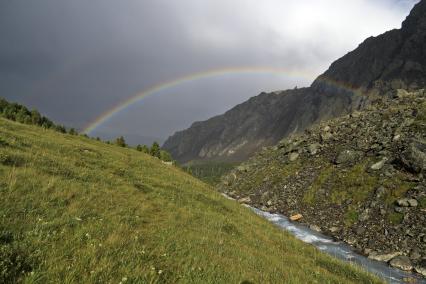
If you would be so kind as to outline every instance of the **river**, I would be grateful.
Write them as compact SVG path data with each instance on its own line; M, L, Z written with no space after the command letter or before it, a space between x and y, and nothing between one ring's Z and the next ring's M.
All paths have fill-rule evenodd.
M279 227L289 232L297 238L306 243L312 244L320 250L341 260L356 264L360 266L364 269L378 276L385 281L389 283L426 283L426 279L423 278L413 273L404 272L404 271L390 267L385 263L373 260L366 257L355 252L353 248L344 243L335 241L331 238L313 230L301 224L289 221L288 217L278 214L272 214L249 206L253 211Z

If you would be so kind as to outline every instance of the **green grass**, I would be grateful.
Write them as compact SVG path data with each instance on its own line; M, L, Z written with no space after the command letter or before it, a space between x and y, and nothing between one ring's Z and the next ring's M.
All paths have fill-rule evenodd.
M317 195L319 190L322 189L330 192L330 198L328 202L340 205L344 202L348 200L358 204L362 202L375 190L378 185L378 178L367 173L365 170L366 163L356 165L345 171L339 169L332 166L329 166L321 171L307 191L304 193L303 201L308 204L313 204L318 201Z
M354 224L354 223L358 221L359 217L359 214L356 209L352 208L349 208L347 212L345 214L344 218L344 222L347 227L349 227Z
M419 203L419 204L421 208L426 208L426 197L424 196L418 199Z
M195 177L211 185L214 185L220 182L221 177L232 170L237 164L233 163L217 162L199 162L184 166L183 169L187 172L191 174Z
M0 283L7 283L143 283L239 283L246 281L253 283L379 283L377 279L355 267L342 263L295 239L254 214L250 210L222 197L209 186L177 168L165 165L158 160L135 150L113 146L82 137L68 135L0 119Z
M387 217L390 222L395 225L397 225L401 223L404 217L404 215L402 213L392 212L390 213L389 213Z

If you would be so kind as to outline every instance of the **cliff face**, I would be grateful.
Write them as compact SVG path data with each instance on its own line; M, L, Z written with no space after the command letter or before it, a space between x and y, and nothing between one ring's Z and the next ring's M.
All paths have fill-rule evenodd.
M163 148L171 152L174 158L183 163L194 160L242 161L264 146L272 145L292 133L302 131L313 124L323 120L347 114L353 110L363 108L375 94L384 95L392 94L394 90L402 88L410 91L426 86L426 3L424 0L417 4L402 25L401 29L390 31L377 37L368 38L356 49L333 63L327 71L316 79L311 87L307 88L260 94L237 106L225 113L203 122L196 122L189 129L175 133L164 143Z
M173 157L181 162L186 162L192 160L205 160L240 161L246 159L249 155L265 145L272 145L288 134L302 130L317 120L327 117L333 117L347 112L351 101L350 96L319 96L308 88L292 90L276 93L263 93L239 105L222 115L214 117L206 121L194 123L189 129L176 133L164 143L163 148L172 153Z
M400 89L414 90L426 85L426 2L421 0L413 9L407 18L402 24L401 29L389 31L377 37L371 37L367 39L356 49L334 62L326 72L317 78L312 86L315 90L326 91L330 81L350 87L364 92L374 89L379 93L383 94L391 90Z

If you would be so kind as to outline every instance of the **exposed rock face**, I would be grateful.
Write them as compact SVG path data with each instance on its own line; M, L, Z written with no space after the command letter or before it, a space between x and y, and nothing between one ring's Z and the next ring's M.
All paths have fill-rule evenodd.
M235 107L226 113L203 122L196 122L189 129L175 133L164 143L163 148L167 150L180 162L186 162L192 160L207 160L240 161L244 160L262 147L276 144L279 140L293 133L302 131L311 125L320 121L346 114L367 105L373 94L391 94L397 89L413 90L426 86L426 1L424 0L416 5L399 30L392 30L380 36L368 38L356 49L338 60L308 88L270 93L263 93ZM323 139L331 139L331 133L324 132ZM369 93L368 97L358 95Z
M354 115L348 115L321 123L306 130L304 134L295 134L281 141L275 146L266 148L241 165L244 171L236 169L223 178L223 183L218 185L218 190L227 194L236 199L250 197L250 205L288 216L300 214L304 217L299 221L311 226L315 226L335 238L347 242L376 260L389 261L398 256L407 256L393 261L393 265L402 269L417 267L420 271L423 266L422 259L426 259L426 182L424 171L412 169L420 155L404 155L412 146L414 141L424 141L426 137L426 89L410 93L400 91L395 99L384 96L377 98L364 110ZM261 198L266 191L271 202L267 203ZM298 153L298 159L291 161L293 153ZM330 133L330 139L323 139L324 133ZM417 150L423 153L423 148L415 146ZM411 264L403 262L408 257ZM317 154L311 154L314 147Z
M263 146L269 146L275 144L285 136L302 130L316 122L348 113L351 109L352 99L350 95L328 96L321 96L308 88L299 89L273 93L263 93L235 107L222 115L214 117L204 122L196 122L188 129L176 133L164 143L163 148L169 151L175 159L182 163L192 160L242 161Z

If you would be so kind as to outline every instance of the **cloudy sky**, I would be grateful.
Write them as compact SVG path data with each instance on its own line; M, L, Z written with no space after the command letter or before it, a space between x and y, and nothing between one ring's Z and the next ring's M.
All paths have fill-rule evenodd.
M113 116L90 134L107 138L122 135L134 142L149 143L153 138L163 140L176 131L188 127L192 122L220 114L235 105L263 91L270 91L309 85L315 77L327 69L331 62L354 48L367 37L377 35L394 28L398 28L417 0L178 0L36 0L0 0L0 95L11 101L19 102L37 109L54 120L67 126L83 129L103 113L124 101L152 87L173 81L179 78L232 67L234 72L220 73L175 85L150 95Z

